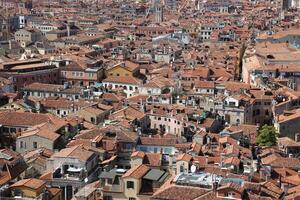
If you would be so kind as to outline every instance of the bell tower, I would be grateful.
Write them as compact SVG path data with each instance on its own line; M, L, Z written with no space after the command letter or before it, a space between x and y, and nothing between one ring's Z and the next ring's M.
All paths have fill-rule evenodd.
M155 18L155 23L161 23L163 20L163 6L160 0L154 0L153 6Z

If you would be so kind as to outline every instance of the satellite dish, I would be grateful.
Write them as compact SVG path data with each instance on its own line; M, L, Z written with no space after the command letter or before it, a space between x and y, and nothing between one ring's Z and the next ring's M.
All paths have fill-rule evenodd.
M88 182L88 178L86 177L84 180L85 184L86 183Z
M191 170L192 173L195 173L196 171L196 166L194 165L192 165L190 170Z

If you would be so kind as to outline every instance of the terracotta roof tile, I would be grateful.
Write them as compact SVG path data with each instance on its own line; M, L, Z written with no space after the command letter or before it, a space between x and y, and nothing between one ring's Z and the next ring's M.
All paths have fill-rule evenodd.
M130 169L121 177L125 178L130 177L132 178L139 179L143 177L149 170L150 168L147 166L143 164L138 166L137 166Z
M27 187L33 189L37 189L45 185L45 182L42 180L34 178L29 178L31 179L23 179L19 181L18 181L9 187L12 187L10 188L19 187Z
M198 197L199 197L208 192L208 190L196 187L189 186L185 186L171 185L155 193L154 194L152 197L154 199L159 199L178 200L193 200Z

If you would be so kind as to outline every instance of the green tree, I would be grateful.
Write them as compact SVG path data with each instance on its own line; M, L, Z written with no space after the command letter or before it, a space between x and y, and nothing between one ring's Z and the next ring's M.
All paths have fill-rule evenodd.
M256 140L257 144L260 146L273 146L277 144L277 138L279 134L277 132L274 127L275 126L264 125L259 131L258 136Z

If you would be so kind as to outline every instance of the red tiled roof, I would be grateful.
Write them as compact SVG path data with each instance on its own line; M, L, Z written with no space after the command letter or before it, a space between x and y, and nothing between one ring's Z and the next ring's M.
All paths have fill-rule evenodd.
M199 197L207 192L208 192L208 190L201 188L189 186L185 186L171 185L172 186L167 186L167 187L160 190L153 195L152 198L157 199L179 200L193 200L198 197Z
M147 166L143 164L138 166L137 166L130 169L121 177L125 178L129 177L132 178L139 179L143 177L149 170L150 168Z
M37 189L45 185L45 182L42 180L34 178L29 178L31 179L23 179L19 181L18 181L9 187L15 188L13 187L27 187L33 189Z

